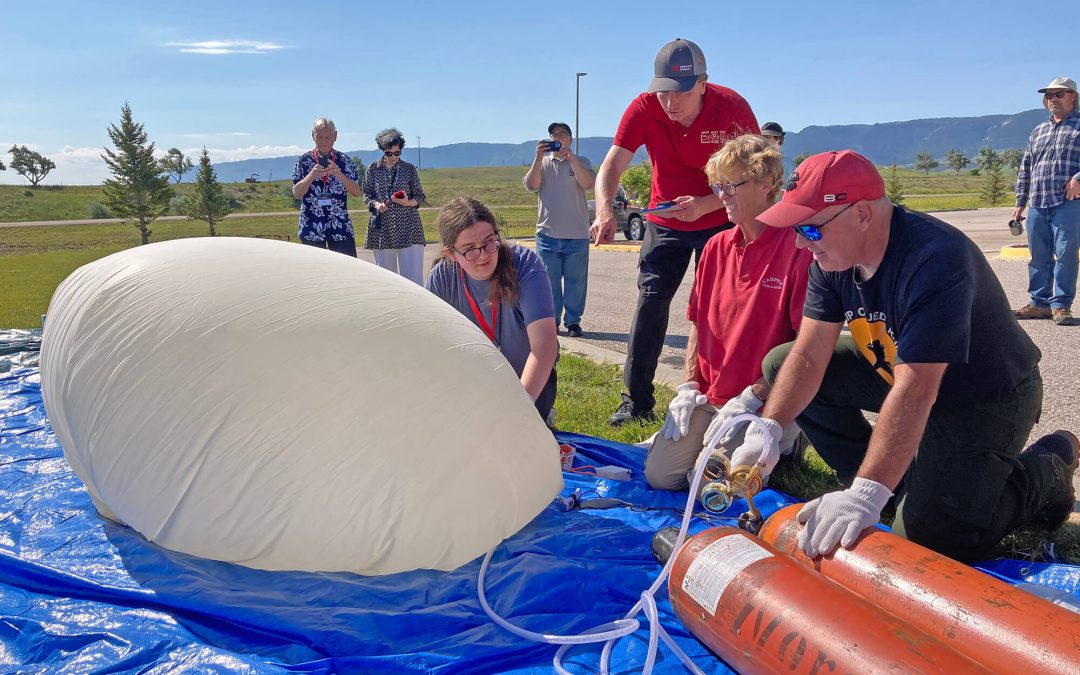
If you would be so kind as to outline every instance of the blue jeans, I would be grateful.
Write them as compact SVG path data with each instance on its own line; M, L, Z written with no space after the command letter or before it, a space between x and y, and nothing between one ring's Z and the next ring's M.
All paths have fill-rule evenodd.
M536 250L547 270L551 286L554 305L554 314L557 326L563 318L563 325L579 324L585 308L588 282L589 252L589 240L556 238L538 233L536 237Z
M1080 200L1065 200L1061 205L1047 208L1029 208L1028 235L1031 260L1028 267L1031 301L1035 306L1067 309L1071 308L1075 296L1078 268L1078 246L1080 242Z

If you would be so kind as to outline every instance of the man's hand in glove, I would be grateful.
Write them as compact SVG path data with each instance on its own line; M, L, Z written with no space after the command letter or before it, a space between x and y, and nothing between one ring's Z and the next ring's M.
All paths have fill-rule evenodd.
M753 393L752 386L747 388L737 396L730 399L724 405L713 417L705 433L705 445L707 445L725 422L734 417L743 414L757 414L764 403ZM730 442L742 427L749 422L744 422L739 425L732 425L718 442L717 446L724 445Z
M834 552L838 544L850 549L863 531L879 522L881 511L893 493L885 486L875 481L857 477L850 488L842 491L831 492L806 504L797 515L798 522L805 525L798 538L798 544L810 558Z
M707 397L699 391L697 382L689 382L679 385L676 389L677 394L672 400L669 406L669 410L659 432L662 437L673 441L677 441L687 434L691 415L697 407L708 403Z
M743 465L758 465L763 482L772 471L780 456L779 443L783 435L783 430L779 423L769 418L760 418L762 424L750 422L745 434L743 443L734 450L731 459L732 468Z

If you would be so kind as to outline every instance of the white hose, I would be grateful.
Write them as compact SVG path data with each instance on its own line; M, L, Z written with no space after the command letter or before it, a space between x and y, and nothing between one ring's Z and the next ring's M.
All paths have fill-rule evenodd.
M560 635L537 633L516 626L497 614L488 604L484 588L487 569L495 549L490 550L485 556L479 572L477 585L478 597L483 610L497 625L514 634L533 641L561 645L553 659L554 670L561 675L571 675L562 665L561 658L572 646L605 642L600 661L600 673L607 675L611 650L616 640L638 631L641 623L634 617L643 610L649 623L649 644L645 663L641 672L646 675L651 673L659 640L663 641L689 670L696 675L705 675L676 644L660 624L654 595L667 578L677 554L684 542L707 460L729 428L744 421L754 422L761 426L768 443L776 444L758 415L740 414L726 421L708 441L704 452L700 453L695 469L678 537L664 568L648 589L642 592L641 598L623 618L597 626L577 635Z

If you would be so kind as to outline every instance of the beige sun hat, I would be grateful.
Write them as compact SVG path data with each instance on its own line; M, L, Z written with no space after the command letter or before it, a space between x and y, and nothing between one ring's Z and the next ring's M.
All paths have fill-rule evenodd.
M1066 89L1075 93L1077 92L1077 86L1076 81L1068 77L1062 76L1054 79L1046 86L1038 90L1039 93L1044 94L1049 90L1054 89ZM1080 96L1077 96L1074 102L1074 109L1080 110Z

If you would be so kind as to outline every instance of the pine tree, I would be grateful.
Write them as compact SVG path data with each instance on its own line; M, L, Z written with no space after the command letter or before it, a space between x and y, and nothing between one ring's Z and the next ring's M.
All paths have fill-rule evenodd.
M984 168L987 179L982 190L982 197L992 206L996 206L1006 193L1006 186L1003 174L1003 162L1001 156L990 148L983 148L980 153L980 163Z
M899 205L904 205L905 197L903 183L897 172L897 166L894 162L890 168L890 172L886 182L887 196L890 202Z
M162 175L160 163L154 158L154 144L149 142L142 124L133 122L130 105L126 101L122 109L120 126L110 125L107 133L115 146L116 152L106 149L102 156L113 177L104 181L103 204L116 216L128 221L133 221L140 234L142 244L147 244L152 233L148 228L149 224L168 210L172 193L167 174Z
M203 220L208 223L211 238L216 236L215 224L231 212L229 200L217 178L209 157L208 152L204 145L192 192L185 198L183 211L189 218Z

